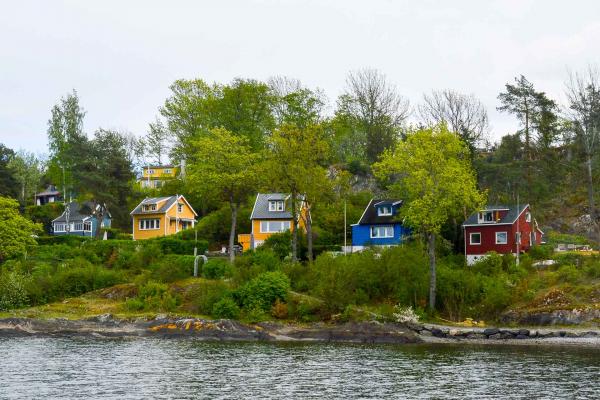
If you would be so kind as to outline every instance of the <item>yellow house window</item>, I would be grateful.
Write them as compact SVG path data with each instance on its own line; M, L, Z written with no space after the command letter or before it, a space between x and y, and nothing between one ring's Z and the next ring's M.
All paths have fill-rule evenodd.
M142 230L153 230L160 229L160 219L141 219L139 222L139 229Z
M150 211L156 211L156 204L148 204L143 206L143 211L147 212Z

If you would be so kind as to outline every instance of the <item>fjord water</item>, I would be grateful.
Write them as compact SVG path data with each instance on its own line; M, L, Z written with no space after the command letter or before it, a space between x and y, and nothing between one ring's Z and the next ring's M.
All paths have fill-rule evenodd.
M63 398L75 399L102 398L134 399L145 398L484 398L600 398L600 349L564 347L441 345L364 345L241 343L221 343L180 340L134 339L4 338L0 340L0 399Z

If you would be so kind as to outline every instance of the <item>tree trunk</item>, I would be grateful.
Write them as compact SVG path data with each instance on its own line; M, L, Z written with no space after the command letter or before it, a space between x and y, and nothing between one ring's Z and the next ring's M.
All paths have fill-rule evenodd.
M231 225L229 241L229 259L230 263L233 263L235 259L235 253L234 249L235 241L235 234L236 230L237 218L238 206L232 201L230 202L231 212Z
M429 307L432 312L435 309L436 299L436 269L435 246L435 233L428 233L428 252L430 267L430 273L429 296Z
M586 153L586 162L588 194L589 208L590 218L594 228L596 231L597 239L600 243L600 232L598 229L596 217L595 199L594 196L593 180L592 157L590 153Z
M313 260L313 244L312 229L312 225L310 213L310 207L307 207L306 215L305 220L306 229L307 237L307 257L310 264Z
M298 233L298 218L296 210L296 193L292 190L291 197L292 195L291 205L293 222L292 239L292 262L296 262L298 259L297 255Z

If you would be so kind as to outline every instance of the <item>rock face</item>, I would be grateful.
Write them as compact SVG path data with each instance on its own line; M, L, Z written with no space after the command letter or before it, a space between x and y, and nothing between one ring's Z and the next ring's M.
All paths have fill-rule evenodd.
M524 312L510 311L505 313L501 316L500 321L507 324L512 323L527 325L576 325L600 319L600 309L594 309L590 308L588 309L558 310L543 312Z
M21 318L12 318L0 320L0 336L48 336L137 337L186 338L205 340L232 341L305 341L328 342L377 343L417 343L423 341L414 331L401 324L369 322L337 324L314 324L310 326L296 326L267 323L252 325L230 320L174 319L163 317L152 320L125 321L113 319L108 313L85 320L74 321L63 319L40 320Z

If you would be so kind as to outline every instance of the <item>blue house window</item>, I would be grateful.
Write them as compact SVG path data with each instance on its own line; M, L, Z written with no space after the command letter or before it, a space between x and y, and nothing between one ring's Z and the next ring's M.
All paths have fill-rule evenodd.
M378 216L391 216L392 214L392 207L390 206L381 206L379 207L378 208Z
M84 222L84 231L89 232L91 232L92 228L92 226L91 222Z
M385 225L381 226L372 226L371 228L371 232L370 237L373 238L393 238L394 236L394 227L391 225Z

